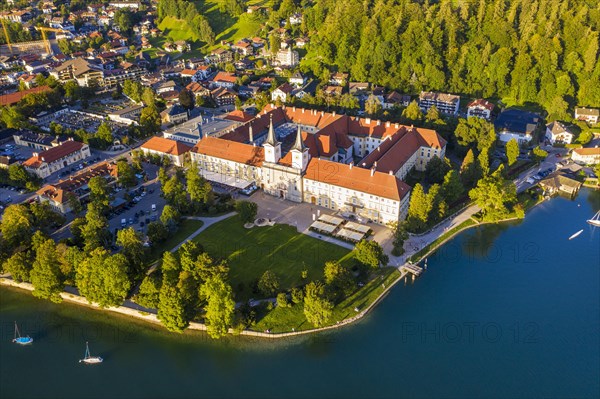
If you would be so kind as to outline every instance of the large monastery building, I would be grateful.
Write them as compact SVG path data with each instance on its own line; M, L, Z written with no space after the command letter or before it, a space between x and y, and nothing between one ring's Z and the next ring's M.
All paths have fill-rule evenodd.
M312 203L337 211L355 214L381 224L406 218L411 188L403 180L410 169L424 170L432 156L445 157L446 141L433 130L412 127L362 118L291 107L276 107L270 104L256 118L219 137L203 137L191 151L191 160L197 163L202 174L210 180L241 186L254 183L269 194L292 201Z

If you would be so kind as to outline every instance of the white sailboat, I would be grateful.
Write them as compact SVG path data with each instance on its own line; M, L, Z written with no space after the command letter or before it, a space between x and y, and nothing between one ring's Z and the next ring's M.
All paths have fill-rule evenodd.
M579 236L584 230L582 229L571 236L570 235L569 240L571 240Z
M103 362L102 358L98 356L91 356L90 354L88 342L86 342L86 350L84 358L79 360L80 363L93 364L98 364Z
M20 334L16 321L15 322L15 333L14 338L12 342L21 345L27 345L32 343L33 342L33 338L26 336L22 337Z
M591 219L587 220L588 223L594 226L599 227L600 227L600 211L598 211Z

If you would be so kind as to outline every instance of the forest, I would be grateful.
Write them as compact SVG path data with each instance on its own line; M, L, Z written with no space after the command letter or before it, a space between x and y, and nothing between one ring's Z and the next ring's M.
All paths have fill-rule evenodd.
M598 61L600 17L600 2L581 0L504 0L442 1L438 2L406 0L349 0L341 2L334 0L317 0L314 5L304 8L303 30L309 35L311 42L301 66L319 77L327 77L331 68L350 73L352 81L366 81L410 93L416 93L422 90L442 91L471 96L502 99L507 105L533 103L541 104L554 118L565 118L569 106L600 106L600 65Z

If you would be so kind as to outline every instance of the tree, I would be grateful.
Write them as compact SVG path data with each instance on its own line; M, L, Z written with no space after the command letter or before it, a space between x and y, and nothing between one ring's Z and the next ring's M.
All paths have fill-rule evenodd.
M419 232L424 230L429 222L428 217L433 205L429 201L421 184L417 183L413 188L410 198L407 220L407 226L410 231Z
M483 215L483 219L487 221L496 221L506 217L510 212L508 208L517 202L516 191L516 187L514 183L506 180L502 177L503 166L490 175L482 178L477 184L477 186L469 191L469 196L481 209Z
M434 123L438 122L441 118L438 108L434 105L428 109L426 114L425 117L426 122L430 123Z
M160 290L157 317L169 331L181 333L188 325L188 321L185 317L185 308L181 293L179 292L177 288L164 281Z
M311 282L305 287L304 302L304 313L308 321L316 327L322 327L331 319L333 312L333 304L324 297L324 288L321 283Z
M143 245L143 239L141 234L135 231L133 227L118 230L117 235L116 244L122 247L122 253L127 259L132 270L137 272L141 271L141 267L146 256L146 249Z
M266 297L272 297L278 290L279 292L280 284L279 279L275 273L270 270L266 270L258 281L258 288L261 293Z
M80 215L83 211L84 209L82 204L77 195L76 195L71 192L66 192L67 198L67 203L71 211L75 216Z
M130 288L131 284L127 275L127 260L124 255L120 254L111 255L105 248L96 248L89 253L89 257L80 263L76 275L76 284L81 294L91 303L96 303L101 307L118 306L122 304Z
M454 170L450 170L444 177L444 180L442 186L442 192L445 199L448 204L451 204L458 200L461 196L463 194L464 188L460 179L460 175Z
M227 334L229 328L232 324L235 307L235 303L231 286L226 282L222 276L217 275L208 279L200 288L200 296L206 298L205 315L205 321L207 328L207 333L213 338L217 339Z
M0 231L4 239L8 244L10 248L13 248L22 245L27 246L30 241L33 225L32 223L33 219L31 214L25 205L19 204L7 206L2 216L2 221L0 225Z
M149 240L152 244L157 244L164 241L168 238L169 232L167 228L160 222L156 221L157 222L152 222L147 225L147 236Z
M382 110L382 105L378 98L371 94L367 99L365 103L365 112L369 115L373 117L377 116Z
M135 171L131 165L125 160L121 160L117 162L117 168L118 180L123 186L128 187L134 187L137 183L137 179L135 175Z
M112 134L112 130L109 125L105 122L100 124L96 133L96 137L98 140L99 147L102 149L105 149L112 145L114 139Z
M357 243L354 249L355 256L356 260L364 265L373 269L377 269L380 264L386 265L388 261L388 257L385 254L381 246L375 241L369 241L363 239Z
M85 223L81 228L81 237L85 244L84 248L87 253L94 249L105 246L110 240L110 233L108 230L108 224L106 218L101 213L99 208L93 202L88 205L88 211L85 216Z
M392 255L396 256L400 256L405 252L403 247L404 243L409 237L406 227L406 221L395 221L397 222L392 222L388 225L392 229L393 243Z
M283 308L291 306L290 302L286 293L284 292L279 292L281 293L277 294L277 306Z
M172 231L176 230L178 225L180 221L181 215L177 209L169 205L165 205L161 214L160 219L161 223L170 230Z
M56 249L56 245L53 239L45 239L36 249L36 255L30 275L32 284L34 288L32 294L38 298L49 299L53 302L60 303L62 300L59 293L63 290L62 275L60 268L60 263Z
M281 46L281 38L279 34L273 33L275 34L271 34L269 39L270 49L271 53L274 54L278 52L280 50Z
M256 218L258 208L256 203L250 201L246 201L240 200L241 201L236 201L235 206L236 211L238 212L243 223L252 223Z
M88 183L88 187L90 190L90 202L97 206L102 213L104 213L108 210L110 203L110 189L105 178L100 176L95 176L90 179Z
M330 261L325 263L324 270L325 283L332 288L336 292L342 295L347 295L351 293L355 285L352 273L348 268L337 261Z
M144 278L139 288L138 294L135 296L135 300L138 304L147 308L154 309L158 308L160 300L160 292L162 284L161 280L156 273L152 273Z
M184 107L187 111L189 116L189 112L194 109L195 104L195 100L194 96L189 90L185 89L183 89L179 94L179 101L182 107Z
M30 280L30 274L32 266L32 260L31 251L22 251L15 253L2 264L2 269L10 274L14 281L18 283Z
M412 121L421 121L423 118L423 113L418 104L414 99L403 111L402 113L402 117Z
M433 183L441 183L443 180L446 174L452 167L449 160L447 158L441 159L435 155L428 162L425 171L425 176L428 182Z
M166 199L167 203L175 208L180 212L184 211L188 206L189 202L182 182L177 176L173 176L169 179L168 179L164 185L161 185L161 189L163 193L164 198Z
M151 87L145 87L141 95L141 100L147 107L149 106L154 107L155 105L155 94Z
M143 132L146 137L154 134L160 131L161 125L161 120L160 115L156 106L152 105L153 106L148 106L143 109L140 116L140 124Z
M519 150L519 145L515 138L510 139L506 144L506 155L508 159L508 165L511 166L515 163L519 155L520 149Z
M180 248L178 252L181 266L181 269L187 271L192 272L196 272L196 262L199 256L202 252L202 247L193 241L186 241Z
M181 270L180 264L178 260L173 253L167 251L163 253L161 268L163 275L163 284L175 285L178 279L179 274Z
M471 186L476 183L480 176L480 170L478 165L475 161L473 150L469 149L462 163L460 171L460 175L463 181L466 186Z
M291 289L291 298L293 303L295 304L299 304L303 302L304 296L304 292L301 288L295 287Z
M200 175L197 164L193 161L186 173L187 187L187 191L190 196L190 200L197 205L208 205L212 204L214 195L213 193L211 184Z
M494 125L482 118L476 117L470 117L466 119L459 118L458 123L455 129L454 133L460 145L478 149L480 151L491 148L496 140L496 135Z

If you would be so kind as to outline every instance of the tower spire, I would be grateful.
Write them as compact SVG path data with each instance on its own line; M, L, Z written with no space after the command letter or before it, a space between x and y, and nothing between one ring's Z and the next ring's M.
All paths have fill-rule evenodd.
M295 142L291 150L296 150L301 152L304 151L305 147L302 138L301 130L301 126L302 125L298 124L297 133L296 137Z
M270 144L268 145L276 146L278 143L275 136L272 119L272 114L270 114L270 122L268 134L265 144Z

